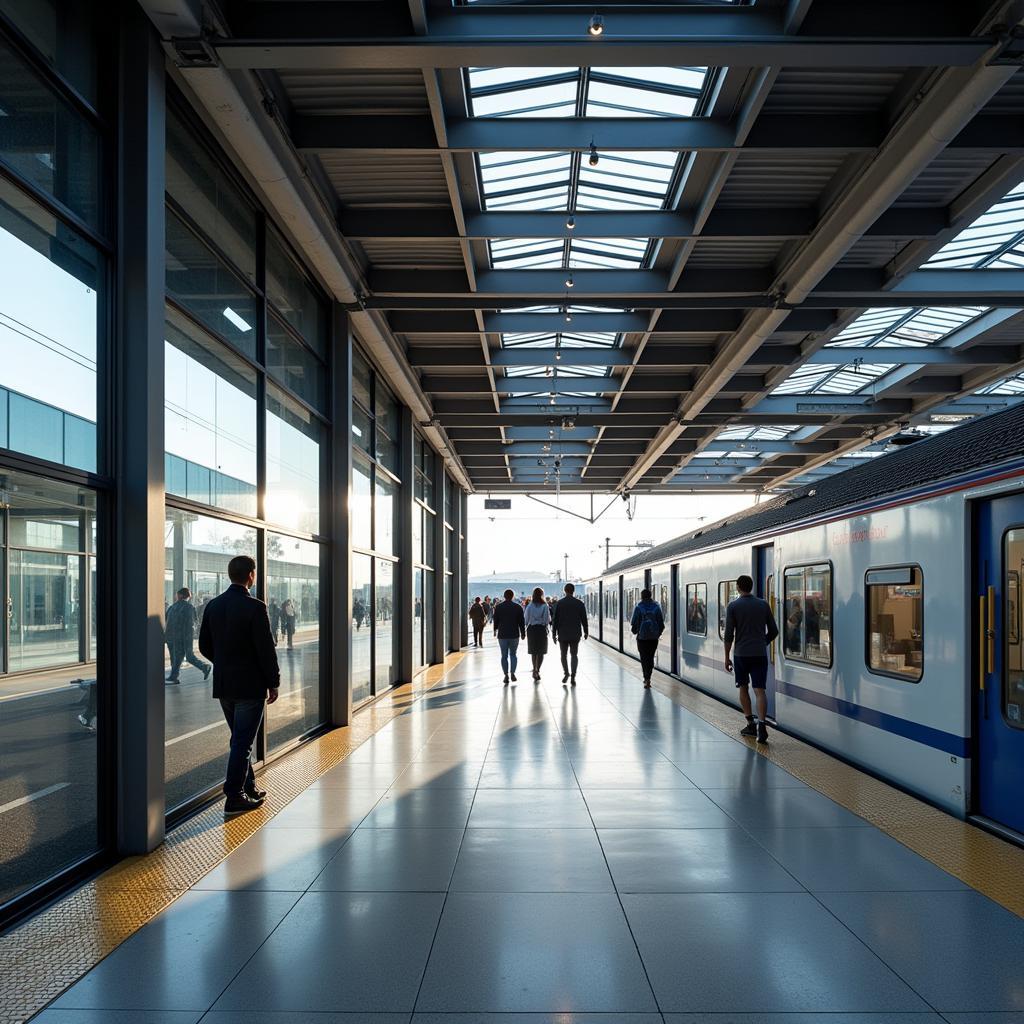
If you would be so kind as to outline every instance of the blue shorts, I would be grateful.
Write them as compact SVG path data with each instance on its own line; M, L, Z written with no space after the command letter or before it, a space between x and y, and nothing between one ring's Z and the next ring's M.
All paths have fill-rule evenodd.
M734 655L732 659L735 673L735 686L740 687L751 685L756 689L764 689L766 686L768 670L768 656L760 657L740 656Z

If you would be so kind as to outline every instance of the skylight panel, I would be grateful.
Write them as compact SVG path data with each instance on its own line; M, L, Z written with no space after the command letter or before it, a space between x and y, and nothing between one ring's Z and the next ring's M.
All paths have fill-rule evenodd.
M978 395L1002 395L1009 396L1024 395L1024 374L1014 374L985 386L974 393Z
M708 69L703 67L593 67L592 75L607 76L626 79L655 88L690 91L695 96L699 94L704 85Z
M570 117L575 113L581 75L579 68L481 68L469 70L469 98L472 117Z
M491 264L495 268L507 269L524 268L544 268L559 267L563 265L565 244L561 239L495 239L490 241Z
M664 205L678 156L675 152L653 151L640 154L629 152L601 152L598 167L592 167L585 161L581 164L578 191L577 210L600 210L661 209Z
M717 439L742 441L757 440L763 441L782 440L801 428L796 425L777 425L775 426L743 426L727 427L718 432Z
M908 346L913 347L933 344L945 338L986 311L987 307L960 306L956 307L928 307L915 309L873 308L862 314L826 345L827 349L848 346Z
M571 153L528 153L515 154L499 153L479 153L481 181L485 209L566 209L569 197Z
M1021 266L1016 260L1020 254L1019 250L1024 241L1024 181L991 207L923 264L922 269L965 269L998 266Z
M579 239L573 238L570 249L570 265L574 268L615 268L636 269L642 266L649 244L649 239L639 238L605 239Z
M591 117L687 117L693 114L696 103L696 96L651 90L638 86L629 86L612 81L593 79L589 86L585 114Z

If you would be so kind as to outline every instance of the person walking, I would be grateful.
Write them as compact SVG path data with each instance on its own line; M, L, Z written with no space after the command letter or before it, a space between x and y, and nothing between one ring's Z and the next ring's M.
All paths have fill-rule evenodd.
M280 606L275 599L271 599L268 606L268 611L272 634L276 646L280 631L281 617L281 611Z
M353 604L353 616L357 632L361 629L362 624L367 615L367 611L365 603L361 597L357 597Z
M297 617L297 611L291 598L286 598L281 605L281 628L287 642L287 647L290 651L293 647L293 640L296 629Z
M753 595L753 579L748 575L741 575L735 582L740 595L729 603L726 609L724 636L724 664L727 672L735 672L735 684L739 692L740 703L748 724L739 733L744 736L755 737L758 743L768 743L766 716L766 686L768 670L768 648L780 634L769 603ZM757 720L753 714L748 686L753 686L757 705Z
M494 605L491 600L488 594L483 599L482 605L485 613L487 623L491 623L493 614L493 609Z
M634 608L631 619L631 631L635 636L642 669L644 688L650 688L658 642L665 628L664 616L660 605L652 599L651 591L645 588L641 592L639 603Z
M524 612L528 652L531 656L533 667L533 677L536 682L540 680L540 670L548 645L548 627L551 621L550 609L545 600L542 588L538 587L534 589L532 597Z
M516 601L514 592L510 588L504 592L504 600L494 605L492 616L494 634L497 638L501 656L501 665L504 677L504 685L508 686L511 672L511 681L516 682L517 650L520 639L525 639L526 633L524 614L522 606Z
M198 614L191 602L191 591L186 587L177 591L175 602L167 609L165 617L165 636L170 658L169 674L166 681L172 684L180 684L180 669L183 659L202 672L204 681L210 675L211 667L196 657L194 650L195 629L198 624Z
M581 638L585 639L589 637L587 613L584 602L575 597L575 587L571 582L564 585L564 597L555 603L551 621L552 639L559 645L563 675L563 687L567 681L575 687L578 664L578 649Z
M469 609L469 617L473 626L474 647L479 647L483 645L483 636L484 630L488 617L485 607L478 595Z
M256 563L250 556L240 555L229 560L228 573L231 584L226 591L206 604L199 636L199 651L213 663L213 698L219 700L230 730L229 758L223 787L226 797L224 816L230 818L258 808L266 799L266 792L257 788L251 761L252 750L266 706L277 701L280 683L280 673L267 606L249 593L256 580Z

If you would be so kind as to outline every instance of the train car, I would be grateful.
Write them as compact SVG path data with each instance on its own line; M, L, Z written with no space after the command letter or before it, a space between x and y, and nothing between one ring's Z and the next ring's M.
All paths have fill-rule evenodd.
M1024 572L1024 405L1016 405L790 492L618 563L591 584L601 595L601 641L635 656L628 625L635 597L645 584L664 605L669 626L658 653L658 668L737 707L734 679L724 670L722 640L725 610L740 574L752 575L756 593L773 604L781 634L770 651L769 716L781 727L960 816L971 816L1019 841L1024 837L1024 660L1022 656L1021 589Z

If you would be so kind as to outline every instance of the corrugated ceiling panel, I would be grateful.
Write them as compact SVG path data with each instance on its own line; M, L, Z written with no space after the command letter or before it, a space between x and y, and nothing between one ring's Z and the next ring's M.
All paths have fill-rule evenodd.
M400 158L374 153L327 153L320 156L320 161L329 180L336 190L342 203L347 206L388 206L392 207L451 206L440 156L436 154L404 155Z
M780 72L763 108L767 113L795 113L876 112L882 110L904 73L899 69L808 69L787 69Z
M813 206L846 158L840 154L771 155L762 153L741 153L720 195L717 207L794 207Z
M1018 70L1008 83L1002 87L984 109L984 113L1015 114L1024 113L1024 71Z
M876 268L884 266L897 256L907 243L901 240L869 237L860 239L840 261L838 265L842 267L861 267Z
M285 71L278 74L295 112L346 115L361 115L375 113L406 114L423 113L429 110L422 72L415 70L368 70Z
M460 245L457 240L421 240L416 241L402 240L365 239L360 243L371 265L379 267L464 266Z
M776 239L700 239L686 264L691 267L763 267L772 266L786 242Z
M970 185L998 158L998 154L988 153L959 153L947 151L942 154L920 174L914 182L898 199L894 205L901 206L919 206L948 205Z

